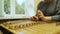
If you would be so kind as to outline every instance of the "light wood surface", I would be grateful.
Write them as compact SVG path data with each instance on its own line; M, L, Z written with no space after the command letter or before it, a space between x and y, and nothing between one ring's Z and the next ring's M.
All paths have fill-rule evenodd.
M18 21L10 21L6 23L0 25L1 26L11 32L15 34L58 34L59 33L60 34L59 31L60 33L60 25L58 26L56 26L56 22L52 23L54 22L50 23L48 23L40 21L34 21L24 20L20 20ZM17 25L17 27L13 26L16 25ZM10 24L9 25L9 23L10 23ZM11 23L12 23L12 24L11 25ZM20 26L19 27L19 25L20 25ZM20 27L21 26L23 27ZM14 29L14 27L15 27L15 28Z

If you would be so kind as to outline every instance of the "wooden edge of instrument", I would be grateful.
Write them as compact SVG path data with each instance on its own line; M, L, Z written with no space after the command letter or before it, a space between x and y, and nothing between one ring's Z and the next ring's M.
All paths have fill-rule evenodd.
M10 29L9 29L2 24L0 24L0 26L4 28L10 32L14 34L16 34L16 32Z

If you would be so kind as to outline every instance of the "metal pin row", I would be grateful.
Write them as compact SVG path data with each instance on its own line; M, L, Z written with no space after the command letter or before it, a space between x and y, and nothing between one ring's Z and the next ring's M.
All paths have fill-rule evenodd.
M40 23L29 23L27 24L23 24L17 25L19 24L15 25L10 25L9 27L10 29L14 29L23 28L31 26L38 24Z

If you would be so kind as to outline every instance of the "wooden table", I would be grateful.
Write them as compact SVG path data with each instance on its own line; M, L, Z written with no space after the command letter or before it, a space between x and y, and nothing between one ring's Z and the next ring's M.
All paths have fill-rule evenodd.
M13 34L60 34L60 25L59 26L56 26L56 22L52 22L52 23L46 23L46 22L42 22L42 21L29 21L29 20L18 20L18 21L10 21L6 23L10 23L10 24L8 24L8 27L7 24L0 24L0 26L8 30L8 31L12 32ZM17 27L16 29L9 28L10 26L9 26L11 23L14 23L12 24L13 25L13 24L20 24L21 25L22 24L23 27L20 27L20 28ZM13 27L11 26L11 27Z

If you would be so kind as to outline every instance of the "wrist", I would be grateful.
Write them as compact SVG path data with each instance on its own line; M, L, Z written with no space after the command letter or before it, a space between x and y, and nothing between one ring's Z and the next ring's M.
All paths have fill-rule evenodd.
M40 20L47 22L51 22L51 17L45 17L47 16L44 17Z
M42 20L47 18L44 16L39 18Z

